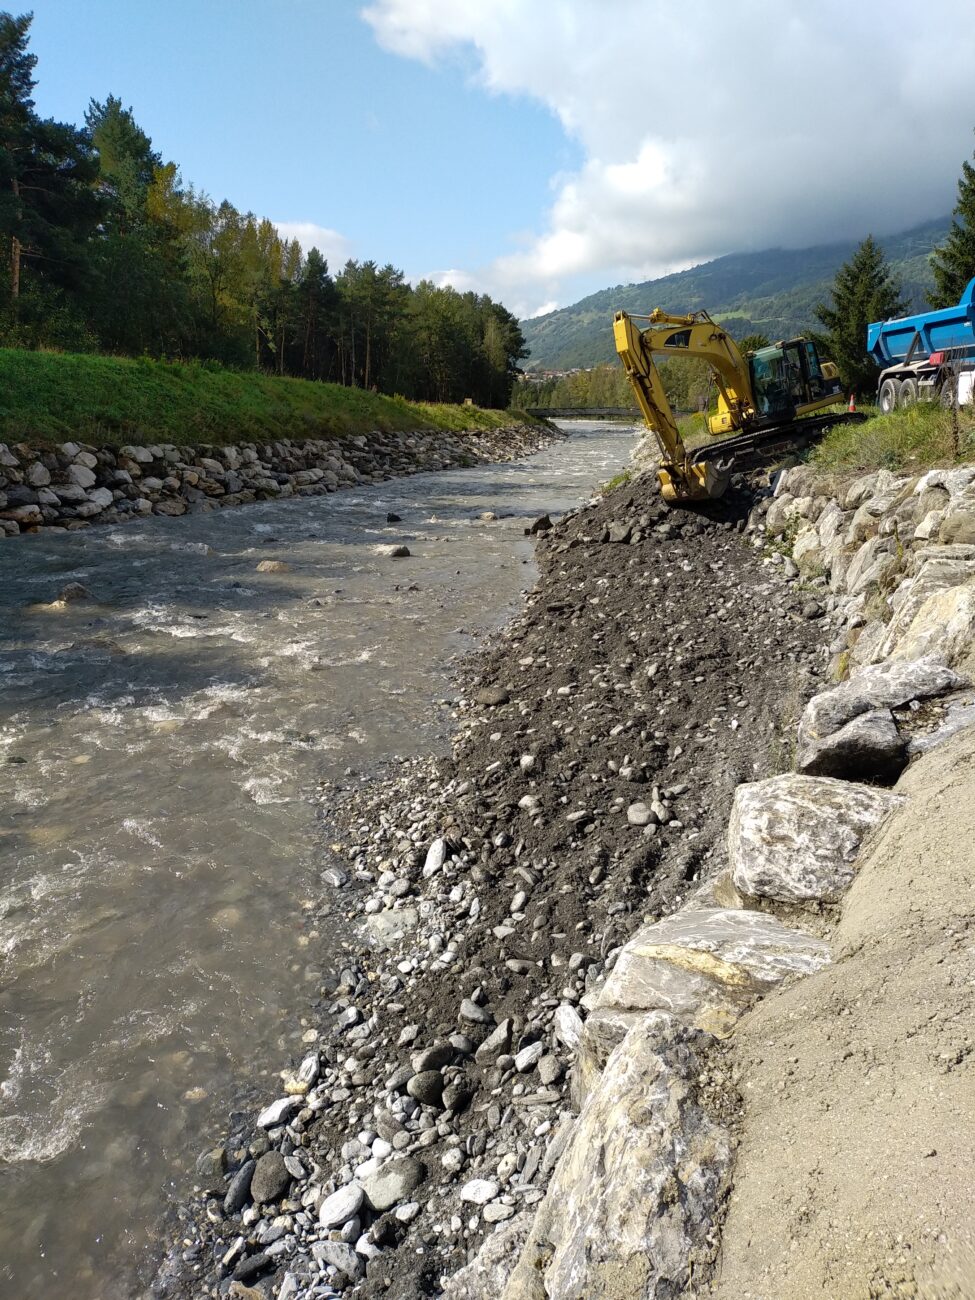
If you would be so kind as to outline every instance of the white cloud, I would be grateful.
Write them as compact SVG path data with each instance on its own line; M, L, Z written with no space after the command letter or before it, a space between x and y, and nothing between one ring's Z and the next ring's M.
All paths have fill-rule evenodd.
M806 244L892 232L951 209L961 162L973 153L971 71L975 63L975 25L959 19L918 23L914 0L855 5L842 0L793 7L776 0L705 0L683 6L659 0L373 0L363 13L384 48L434 66L460 50L475 52L479 82L490 92L534 97L548 107L582 148L584 162L575 174L558 176L545 222L520 252L500 253L488 267L453 273L526 309L565 296L573 277L599 275L604 283L643 278L731 251Z
M273 223L282 237L286 239L296 239L305 253L314 247L325 257L332 272L337 272L353 254L353 243L338 231L309 222L284 222L278 221Z

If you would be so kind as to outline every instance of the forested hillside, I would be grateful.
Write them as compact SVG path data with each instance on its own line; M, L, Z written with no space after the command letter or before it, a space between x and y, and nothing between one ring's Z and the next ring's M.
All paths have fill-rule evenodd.
M441 402L473 398L480 406L505 407L524 342L516 318L491 298L422 282L411 287L393 265L351 260L335 275L316 249L304 255L297 242L282 238L273 224L183 181L176 162L165 160L119 98L92 99L81 127L40 118L33 102L35 57L28 50L30 18L0 11L0 296L0 346L197 359Z
M737 338L760 333L776 340L816 329L815 307L828 296L836 271L855 249L855 241L798 250L774 249L756 253L733 254L656 280L602 290L573 305L521 323L530 355L528 369L569 369L616 361L611 328L613 313L619 309L644 314L659 306L676 313L706 309ZM903 297L920 310L925 304L925 296L934 284L929 259L932 250L946 235L950 220L946 217L879 241L903 289Z

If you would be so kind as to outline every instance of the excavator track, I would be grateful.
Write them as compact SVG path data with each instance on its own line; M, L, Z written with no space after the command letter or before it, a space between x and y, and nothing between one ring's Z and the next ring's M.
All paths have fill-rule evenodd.
M862 423L868 418L866 414L857 412L836 412L828 414L804 417L785 424L714 441L696 449L688 456L691 463L697 464L712 460L734 473L760 467L776 456L805 449L821 439L828 429L841 425Z

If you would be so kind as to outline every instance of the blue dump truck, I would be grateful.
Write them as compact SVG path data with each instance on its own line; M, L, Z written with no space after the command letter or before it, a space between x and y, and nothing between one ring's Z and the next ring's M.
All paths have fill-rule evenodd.
M878 403L884 413L919 401L939 401L946 406L972 402L975 376L975 285L975 277L967 285L958 305L902 318L873 323L868 326L867 347L880 369L878 384Z

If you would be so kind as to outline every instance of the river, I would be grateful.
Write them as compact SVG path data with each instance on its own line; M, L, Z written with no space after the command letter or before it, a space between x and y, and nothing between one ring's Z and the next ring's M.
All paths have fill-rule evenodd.
M318 780L441 746L449 731L450 665L511 614L534 575L526 521L575 506L626 463L635 441L633 427L573 421L569 439L519 463L416 476L327 496L18 539L0 548L0 1294L122 1300L139 1295L159 1247L165 1206L192 1181L193 1163L237 1099L258 1084L264 1096L302 1034L301 1014L331 968L336 937L304 926L302 902L322 892L323 849L313 796ZM44 609L68 582L84 584L92 599ZM376 554L378 544L405 541L413 554L399 561ZM285 561L285 572L257 572L267 559Z

